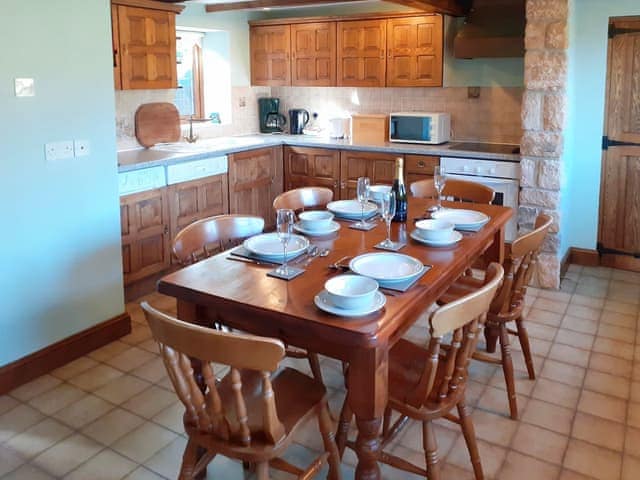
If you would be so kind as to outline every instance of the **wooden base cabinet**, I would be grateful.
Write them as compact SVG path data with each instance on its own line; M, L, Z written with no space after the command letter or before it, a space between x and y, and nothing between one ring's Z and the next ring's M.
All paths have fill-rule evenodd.
M341 151L340 199L352 199L357 197L357 178L364 176L369 177L371 184L392 184L395 177L395 169L396 159L404 156L400 154L392 154L350 151Z
M330 188L333 192L335 200L340 197L340 151L322 148L288 147L284 147L284 186L285 190L311 186L318 186Z
M167 188L162 188L124 196L120 198L123 270L125 286L143 278L166 269L170 266L170 220Z
M228 158L229 196L229 211L233 214L241 214L256 215L265 218L265 228L273 228L275 224L275 216L272 205L276 196L283 192L283 160L281 147L273 147L230 154Z
M432 178L434 173L434 167L440 164L440 157L436 156L407 154L405 157L405 173L407 188L408 189L409 185L414 182L425 179Z

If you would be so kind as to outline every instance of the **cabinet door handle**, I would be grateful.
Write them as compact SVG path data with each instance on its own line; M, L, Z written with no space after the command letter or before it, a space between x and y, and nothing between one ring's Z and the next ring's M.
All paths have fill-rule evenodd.
M422 168L426 166L425 162L421 160L416 164L419 165L417 166Z
M117 49L113 49L113 67L116 68L118 67L118 60L117 62L118 51Z
M164 234L168 234L169 232L169 227L170 226L166 225L165 224L163 232Z

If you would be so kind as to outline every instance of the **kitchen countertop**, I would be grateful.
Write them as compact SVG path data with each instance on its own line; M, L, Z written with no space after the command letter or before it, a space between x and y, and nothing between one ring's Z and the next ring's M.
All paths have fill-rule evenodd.
M457 142L439 145L428 145L404 143L362 144L348 140L334 139L302 135L272 134L257 134L237 137L224 137L201 140L193 144L175 144L118 151L118 166L119 172L123 172L156 166L165 166L190 160L194 160L260 148L284 145L304 147L312 147L373 152L426 155L446 156L519 162L520 154L496 153L453 149L449 147Z

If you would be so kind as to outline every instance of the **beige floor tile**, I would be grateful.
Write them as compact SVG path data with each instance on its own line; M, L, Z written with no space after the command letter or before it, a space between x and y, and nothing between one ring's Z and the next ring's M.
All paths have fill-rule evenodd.
M637 306L640 304L640 296L635 292L624 292L613 290L612 292L611 290L606 294L606 298L610 300L617 301L622 303L626 303Z
M27 401L44 393L49 391L61 383L60 379L48 374L45 374L11 391L9 395L21 401Z
M631 271L621 270L615 269L612 273L612 280L616 280L623 281L629 283L640 284L640 273Z
M627 314L615 312L604 310L601 315L600 322L606 323L625 328L636 329L636 313L631 314Z
M630 399L631 401L640 403L640 382L633 382L631 383L630 394Z
M127 434L112 445L112 449L132 460L140 463L144 463L159 451L178 437L176 434L151 422L145 422L144 424Z
M0 397L0 415L1 415L10 410L16 407L19 403L19 401L8 395L3 395L1 396Z
M628 425L636 428L640 428L640 403L631 402L630 401L628 405L627 422Z
M581 275L584 276L590 276L598 278L606 279L610 279L612 276L613 270L607 267L595 266L596 267L588 266L584 266Z
M103 362L123 352L131 347L127 344L117 340L106 345L88 354L89 357L93 359L98 361Z
M535 323L531 323L527 322L527 329L530 337L537 338L548 341L552 341L556 335L558 329L557 328Z
M560 465L564 455L569 438L566 436L549 430L525 423L519 422L518 429L512 443L512 448L517 451L537 458L545 461Z
M78 429L102 416L116 406L94 395L89 394L52 415L58 420L76 429Z
M638 312L638 305L620 302L614 300L606 299L603 307L605 311L615 312L627 315L636 315Z
M506 390L487 386L480 398L476 407L485 411L504 416L505 417L510 417L509 405ZM520 411L524 411L528 402L528 398L522 395L517 395L517 403Z
M54 477L31 465L25 464L10 473L2 478L2 480L54 480Z
M589 368L606 373L622 376L628 378L632 376L632 361L595 352L591 354Z
M554 290L542 289L537 297L552 300L558 302L565 303L569 303L573 295L560 291Z
M82 429L82 433L95 440L105 445L110 445L145 422L146 421L142 418L119 408L116 408L92 423Z
M627 427L626 432L626 438L624 446L625 453L632 455L636 457L640 458L640 429L633 428L631 427ZM640 476L640 469L638 472Z
M514 376L517 395L530 396L535 385L535 381L530 380L526 371L514 370ZM506 391L506 383L502 369L496 371L489 384L491 386Z
M634 356L634 344L620 341L609 338L597 336L593 346L593 351L596 352L618 357L628 360L633 360Z
M445 458L448 453L461 433L460 427L454 424L450 426L454 428L445 428L438 424L434 425L438 447L439 458ZM410 449L422 452L422 423L418 421L410 421L410 422L394 443L399 444ZM475 422L475 413L474 420Z
M564 435L568 435L571 430L571 426L574 414L572 410L560 406L534 399L530 399L522 417L522 421L551 430Z
M627 402L618 398L594 392L587 390L583 390L578 406L579 411L614 421L624 423L626 416Z
M147 461L144 464L148 469L166 478L178 478L180 470L182 457L187 441L184 437L178 436L176 439L160 450Z
M17 452L5 445L0 444L0 477L16 469L25 463L26 459Z
M572 439L570 440L564 462L564 466L577 472L592 476L599 480L617 480L620 478L622 461L622 454L584 442Z
M597 336L601 337L608 338L622 342L625 342L633 344L635 341L635 337L636 333L635 329L626 328L613 325L605 323L600 323L598 331Z
M180 402L176 402L153 417L152 421L161 425L177 433L182 434L184 433L183 415L185 411L185 407Z
M578 284L575 290L575 293L596 298L605 298L608 290L606 283L604 285L594 284L590 284L578 283Z
M465 397L467 405L474 405L476 404L486 388L486 384L481 383L470 380L467 382L467 386L465 390Z
M506 457L507 450L503 448L486 442L482 440L478 440L478 447L484 474L488 478L495 478L501 467ZM462 436L459 437L446 458L446 462L464 469L472 471L472 467L466 445Z
M131 398L126 402L122 404L122 408L148 419L152 417L172 404L178 401L176 394L155 386L151 387Z
M553 343L549 341L538 339L533 337L529 337L529 343L532 354L537 356L546 357ZM511 341L511 347L514 352L521 352L522 350L520 343L518 339L512 336ZM518 353L512 353L515 357Z
M80 465L100 451L102 447L97 443L89 438L79 434L75 434L58 443L39 455L33 460L33 464L44 471L52 475L59 477L63 476Z
M88 356L83 356L60 367L52 371L51 375L63 380L67 380L97 365L97 361Z
M51 390L41 395L30 400L29 404L36 408L45 414L50 415L58 411L81 398L86 394L84 391L72 385L66 383L62 383Z
M131 371L130 373L135 376L152 383L156 383L167 378L167 371L162 359L158 356L155 356L155 358Z
M573 330L569 330L562 328L560 328L557 333L555 340L556 343L566 344L567 345L586 350L590 350L593 344L595 338L594 335L578 332Z
M618 280L612 280L609 285L610 292L617 292L626 294L631 295L640 296L640 284L634 283Z
M582 305L577 305L571 304L567 309L566 313L569 315L590 320L599 320L601 313L601 309L597 308L593 308Z
M504 416L485 411L479 408L474 410L473 415L473 421L476 433L476 437L504 447L508 447L517 429L518 423Z
M21 433L11 438L5 445L21 455L25 458L29 459L34 457L72 433L71 429L56 420L49 418L45 418L44 420L33 426Z
M135 345L145 341L152 338L151 332L147 325L142 323L132 322L132 332L128 335L121 338L121 341L130 345Z
M544 362L544 365L540 375L541 377L578 387L581 386L585 375L585 369L580 367L548 359Z
M128 372L144 364L157 357L158 356L143 349L136 347L132 347L123 352L105 361L105 363L124 372Z
M581 392L579 388L568 385L543 378L539 378L536 382L531 396L534 398L572 409L576 409Z
M536 459L516 452L509 452L499 476L500 480L538 480L542 479L549 480L553 480L557 479L560 473L560 467Z
M623 464L621 480L638 480L640 473L640 458L629 456L631 455L625 455L623 458Z
M561 327L563 329L574 331L586 334L593 335L597 332L598 326L598 321L594 320L588 320L583 318L577 317L570 315L565 315L562 320Z
M567 309L567 303L547 299L540 296L532 303L533 309L538 310L543 310L554 313L560 314L564 314Z
M604 373L593 370L589 370L586 375L584 384L584 388L596 392L614 396L626 400L629 398L630 386L629 380L623 377Z
M141 466L139 467L124 478L123 480L165 480L160 476L149 470ZM209 468L207 472L208 473L207 478L209 478L210 474Z
M552 347L547 358L558 361L581 367L588 367L590 351L573 347L572 346L556 343Z
M571 299L570 304L584 306L596 309L604 308L603 307L605 303L605 298L600 298L582 295L578 293L574 293Z
M442 466L441 473L442 478L446 479L465 480L474 480L474 476L472 472L450 464L446 463Z
M562 470L560 475L559 480L594 480L594 477L588 476L583 475L581 474L565 468L565 469Z
M544 310L536 307L537 302L548 302L548 300L538 298L533 306L526 316L526 320L529 322L534 322L540 324L558 327L562 321L563 315L562 313L554 313L554 311Z
M74 470L64 477L64 480L120 480L139 466L137 464L111 450L105 449Z
M122 372L110 366L104 364L100 364L95 367L91 368L77 376L70 379L68 382L90 393L123 374Z
M16 435L23 432L30 427L41 421L43 414L26 404L21 404L6 412L0 416L0 443L4 442Z
M625 438L625 428L624 424L608 420L580 412L577 412L574 422L571 437L603 447L622 452Z
M137 347L145 350L156 355L159 354L159 350L157 342L152 338L147 340L146 340L138 344Z
M478 382L486 384L490 380L492 376L498 368L498 366L478 361L472 361L469 365L469 377Z
M94 394L114 404L118 405L126 401L151 386L149 382L130 375L123 375L118 377L96 390Z

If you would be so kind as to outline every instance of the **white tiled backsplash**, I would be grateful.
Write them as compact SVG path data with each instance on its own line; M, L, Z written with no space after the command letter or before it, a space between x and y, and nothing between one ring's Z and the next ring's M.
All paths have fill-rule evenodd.
M281 98L281 112L286 116L289 108L306 108L310 113L319 112L319 121L325 121L331 116L342 113L388 113L396 111L450 112L452 119L453 139L457 140L514 143L519 143L522 134L521 121L521 110L522 88L514 87L481 87L479 98L468 98L468 89L464 87L440 88L362 88L328 87L232 87L232 123L223 125L204 123L194 124L195 132L202 138L257 133L259 129L257 99L263 96L275 96ZM172 101L174 97L174 90L130 90L116 92L116 125L119 149L138 146L134 133L134 114L140 104L151 102Z

